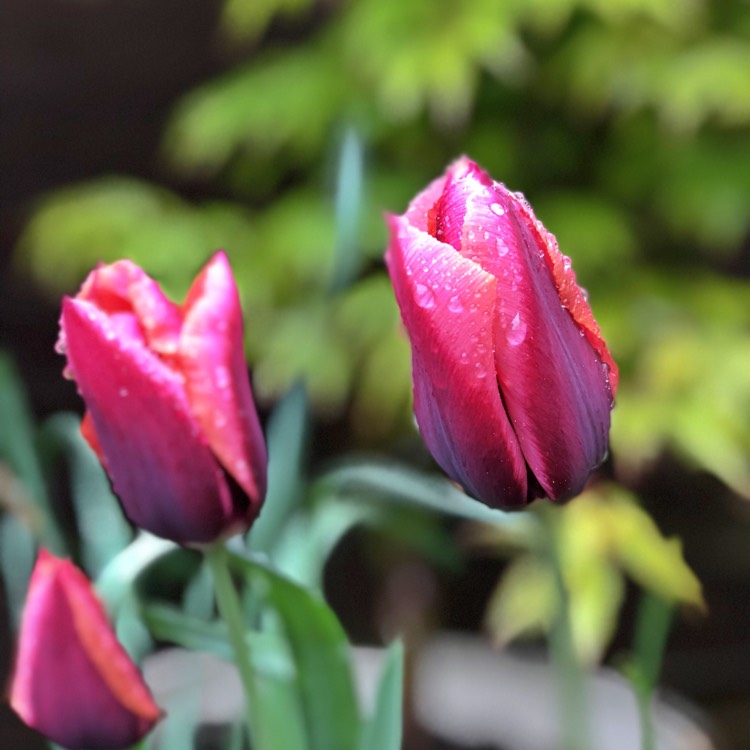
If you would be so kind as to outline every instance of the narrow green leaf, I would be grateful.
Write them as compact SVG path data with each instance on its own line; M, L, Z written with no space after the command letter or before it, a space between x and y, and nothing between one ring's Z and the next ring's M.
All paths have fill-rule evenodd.
M335 291L345 288L356 276L360 261L358 253L358 240L359 226L362 208L363 176L363 152L361 139L353 128L349 128L344 135L341 146L338 169L335 204L336 208L336 250L333 270L332 287Z
M142 530L137 537L125 548L113 558L101 572L96 581L97 590L109 612L116 613L120 605L129 597L137 577L156 561L180 548L175 543L154 536Z
M44 478L34 442L34 424L20 377L9 355L0 352L0 443L0 459L6 462L18 477L35 504L40 527L34 530L42 545L55 555L65 555L68 549L52 509L45 485Z
M352 461L328 472L319 479L321 492L326 492L377 498L415 505L444 513L455 517L504 525L529 523L521 514L513 514L490 508L471 498L446 479L418 471L393 462L372 459Z
M296 384L285 396L276 407L271 416L268 427L268 491L260 516L253 526L248 538L248 548L254 552L271 553L289 517L301 502L304 494L304 465L307 442L307 398L303 384Z
M272 570L261 562L231 553L230 564L245 576L250 584L279 615L297 669L297 682L302 704L305 730L310 750L350 750L356 746L359 724L358 710L349 660L348 642L345 634L334 614L319 595L309 591Z
M186 587L182 598L183 610L188 615L205 620L209 620L214 610L214 601L213 580L208 566L204 563L199 568Z
M318 590L322 588L322 580L325 564L331 552L340 539L352 528L358 524L373 520L378 514L378 510L365 504L356 505L352 503L331 502L320 504L308 514L294 518L287 526L284 534L280 539L274 555L274 563L283 573L302 585Z
M141 606L141 613L145 623L154 637L159 640L168 641L189 650L210 652L227 661L232 661L233 654L229 641L226 626L218 620L204 621L188 615L176 607L161 603L148 603ZM268 675L291 682L295 676L295 669L290 656L286 639L279 634L271 631L263 632L248 631L246 635L254 668L260 675Z
M80 539L82 561L87 572L95 578L115 555L124 549L133 537L133 533L110 486L108 479L96 456L80 434L80 418L73 413L61 413L52 416L41 426L39 438L42 452L46 459L53 460L59 453L65 457L70 473L71 493Z
M36 545L30 530L17 518L10 515L0 516L0 571L3 577L11 620L11 625L14 631L19 627L27 590L36 554Z
M381 674L373 712L369 719L363 723L362 734L359 745L359 750L400 750L402 741L403 715L404 648L401 641L395 641L388 649Z

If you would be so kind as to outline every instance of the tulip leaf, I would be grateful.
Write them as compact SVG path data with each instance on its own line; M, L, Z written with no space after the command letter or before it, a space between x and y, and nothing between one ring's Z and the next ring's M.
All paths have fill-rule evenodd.
M44 477L35 445L35 428L19 373L9 355L0 351L0 450L0 461L6 462L23 486L25 492L14 492L7 498L3 492L0 500L9 502L11 512L17 498L20 503L18 510L33 524L32 529L42 545L55 555L65 555L67 547L51 505L45 485ZM25 500L27 496L33 503L33 507Z
M490 508L471 498L446 479L415 470L399 464L382 460L358 460L344 464L330 471L321 477L320 482L329 492L388 500L417 506L441 512L454 517L497 524L524 524L521 514L512 514Z
M319 594L307 590L261 563L233 553L229 555L231 565L246 577L250 586L278 613L296 669L297 686L310 750L350 750L355 747L359 726L358 709L348 655L348 640L336 617Z
M388 648L382 669L376 696L374 709L371 716L364 722L358 750L400 750L402 741L402 718L404 670L404 649L402 641L396 641Z
M303 479L308 430L307 399L304 387L297 383L277 405L270 418L267 431L267 439L269 459L268 466L268 489L261 513L248 535L247 546L251 552L271 553L289 517L304 498L305 488Z
M554 582L551 571L542 561L527 555L516 559L507 569L493 593L487 606L485 617L485 624L497 644L502 646L520 636L537 634L548 630L554 616L555 598Z
M296 517L288 523L275 551L274 561L280 570L300 584L316 589L322 589L322 579L325 563L336 544L350 529L358 524L374 519L378 511L370 506L341 503L321 503L313 511Z
M128 545L134 534L122 511L119 502L113 493L106 475L96 456L80 434L80 419L72 413L59 413L49 418L40 428L40 441L48 461L59 451L66 456L71 484L71 492L80 540L82 561L89 574L96 577L111 559Z
M13 630L17 629L21 621L21 616L36 555L36 543L28 527L13 515L1 515L0 520L0 571L2 575Z
M137 578L150 566L163 557L176 551L180 548L173 542L159 538L142 530L133 541L113 558L101 572L96 581L97 590L109 612L116 614L119 608L130 596Z
M358 231L362 207L363 177L363 149L361 140L355 130L350 128L344 135L340 149L335 201L336 225L336 241L332 283L332 289L337 292L349 285L356 275L360 262L358 255Z
M182 600L182 609L188 615L199 618L209 619L214 612L214 602L213 579L207 565L203 562L184 589Z

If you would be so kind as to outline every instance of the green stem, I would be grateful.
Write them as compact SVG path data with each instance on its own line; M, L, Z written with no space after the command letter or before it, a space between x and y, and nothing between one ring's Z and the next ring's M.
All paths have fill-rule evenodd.
M211 571L214 581L215 596L219 612L227 627L230 641L234 653L236 665L243 685L246 702L246 719L248 736L252 750L263 750L270 747L263 734L263 724L260 720L260 707L259 692L250 656L249 646L245 634L244 620L237 592L229 571L228 562L228 554L222 543L218 543L204 550L205 557Z
M658 682L664 652L672 618L672 606L657 596L648 592L643 593L638 611L635 630L633 664L631 679L636 695L641 726L641 738L642 750L655 750L655 732L651 704L654 690Z
M548 638L551 658L555 669L558 685L560 723L563 735L563 750L587 750L591 747L589 705L586 674L577 657L571 624L570 601L569 591L565 581L557 531L561 510L556 508L543 508L539 513L545 527L546 553L553 573L556 598L555 613Z

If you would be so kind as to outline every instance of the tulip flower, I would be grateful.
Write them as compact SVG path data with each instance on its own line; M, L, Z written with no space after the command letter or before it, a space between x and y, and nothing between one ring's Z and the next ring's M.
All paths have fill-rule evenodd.
M411 342L415 414L425 444L444 471L484 504L505 509L521 507L544 494L556 502L579 493L590 473L605 458L617 371L567 257L561 254L554 237L543 227L524 198L494 181L475 163L463 157L414 199L403 216L389 216L390 240L386 261L403 321Z
M71 750L112 750L129 747L145 735L162 716L137 668L118 641L88 580L70 561L59 559L42 550L34 567L22 620L16 664L10 695L10 704L24 722L57 743Z
M58 350L67 355L67 372L75 380L88 409L81 428L85 438L98 455L131 522L157 535L182 544L204 544L247 530L257 516L265 494L267 453L251 390L243 350L242 320L238 293L226 256L220 252L201 271L180 307L166 298L155 281L127 259L95 269L88 277L76 297L64 299Z

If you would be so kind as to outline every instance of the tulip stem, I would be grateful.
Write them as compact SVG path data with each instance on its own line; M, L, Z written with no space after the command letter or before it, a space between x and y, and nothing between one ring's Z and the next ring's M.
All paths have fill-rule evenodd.
M541 508L539 513L546 531L546 552L554 579L556 607L548 639L551 657L557 677L558 685L560 723L563 735L562 744L563 750L589 750L591 729L589 711L586 674L577 657L571 624L570 595L565 578L558 535L559 515L562 511L557 508Z
M229 572L227 551L222 543L217 543L204 550L205 557L213 576L215 597L219 612L227 627L230 641L234 654L237 668L244 688L246 703L246 719L249 742L253 750L263 750L270 747L263 732L263 724L260 720L260 707L259 692L246 635L244 620L236 587Z

